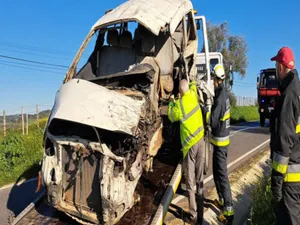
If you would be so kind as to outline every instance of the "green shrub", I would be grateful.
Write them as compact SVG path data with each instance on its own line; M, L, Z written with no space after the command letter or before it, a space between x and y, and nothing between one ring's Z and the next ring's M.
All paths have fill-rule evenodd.
M43 129L47 120L40 121L40 128L38 128L36 124L32 124L29 128L29 135L22 135L21 130L10 131L6 137L0 142L0 172L1 170L0 179L0 186L4 185L11 182L15 182L17 179L24 178L28 178L34 176L36 176L39 169L39 163L42 159L42 155L43 151L42 147L43 135Z
M250 224L253 225L271 225L275 224L275 217L272 206L272 200L271 183L271 179L269 175L268 174L267 178L262 177L259 180L256 184L256 186L252 194L252 205L250 214L251 214Z

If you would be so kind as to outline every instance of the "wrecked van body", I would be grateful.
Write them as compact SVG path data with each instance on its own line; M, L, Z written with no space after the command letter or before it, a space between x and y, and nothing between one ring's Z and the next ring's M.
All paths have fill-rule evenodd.
M139 198L135 191L138 182L143 172L151 171L153 158L159 150L165 137L163 130L164 123L162 117L166 115L164 111L172 94L177 95L177 88L181 79L195 79L197 75L196 58L198 43L192 3L188 0L154 0L150 1L140 0L129 0L113 10L109 11L93 26L76 55L68 71L64 82L56 96L54 105L45 131L44 152L42 167L42 179L47 191L47 201L54 207L82 223L107 224L116 224L122 217L135 203ZM98 35L93 51L85 65L77 72L77 66L82 54L93 35ZM133 30L128 24L132 22L137 25Z

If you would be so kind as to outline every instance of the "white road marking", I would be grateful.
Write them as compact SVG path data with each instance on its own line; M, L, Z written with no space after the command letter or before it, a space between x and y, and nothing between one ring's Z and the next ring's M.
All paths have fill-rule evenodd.
M240 157L229 164L227 165L227 169L228 169L232 166L246 157L252 153L256 151L260 148L266 144L271 140L269 139L267 140L251 150L245 154ZM171 203L174 204L178 203L180 201L185 198L187 197L183 195L181 195L177 196L177 197L173 199ZM211 175L205 179L203 183L205 184L209 182L209 181L213 179L213 175Z
M230 135L231 138L233 135L242 131L253 129L258 128L258 126L253 126L255 127L247 127L234 131L233 130L231 134Z
M21 180L20 182L16 183L12 183L4 186L0 188L0 191L5 189L13 187L15 185L19 186L19 185L28 183L34 181L38 180L37 179L37 177L34 178L26 180Z

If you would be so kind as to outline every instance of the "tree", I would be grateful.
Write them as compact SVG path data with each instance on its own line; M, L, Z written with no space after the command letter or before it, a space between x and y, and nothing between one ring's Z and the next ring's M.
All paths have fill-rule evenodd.
M234 36L230 35L227 22L225 22L219 25L212 25L209 21L207 24L207 31L209 46L209 51L214 52L222 52L224 59L224 65L226 74L229 74L230 65L232 65L232 70L243 78L246 74L246 70L248 65L248 61L247 57L248 47L246 42L244 38L240 36ZM204 47L201 51L204 52Z

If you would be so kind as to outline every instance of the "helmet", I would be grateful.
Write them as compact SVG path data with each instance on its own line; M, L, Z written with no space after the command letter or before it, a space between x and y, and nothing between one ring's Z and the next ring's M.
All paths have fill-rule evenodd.
M214 74L214 75L220 79L223 79L221 80L225 79L225 72L224 68L222 64L219 64L215 65L215 66L213 70Z

